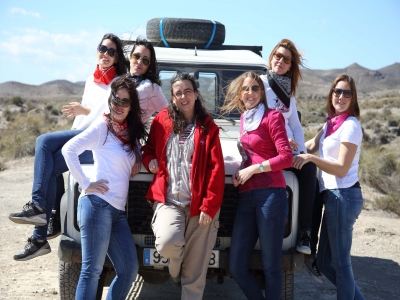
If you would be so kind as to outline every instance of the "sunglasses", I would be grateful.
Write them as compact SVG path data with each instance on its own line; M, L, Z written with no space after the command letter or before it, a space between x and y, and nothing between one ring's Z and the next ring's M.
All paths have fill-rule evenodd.
M117 55L117 50L112 48L108 48L104 45L102 45L100 44L97 49L99 52L103 54L107 52L107 54L111 57L113 57Z
M253 92L259 92L260 90L260 86L256 85L254 85L250 87L247 86L243 86L242 88L242 92L249 93L251 88L252 93Z
M340 97L343 93L344 98L348 98L352 97L353 93L353 91L351 90L342 90L344 89L333 88L332 90L335 97Z
M285 64L289 64L291 61L291 57L284 56L284 55L278 52L275 52L274 55L275 59L279 61L279 59L280 61L282 57L283 59L283 60Z
M131 58L135 60L136 64L140 59L142 61L143 65L148 66L150 63L150 59L146 57L141 57L140 54L136 53L133 53L131 56Z
M111 93L110 97L111 103L115 105L115 106L124 107L126 108L130 106L131 104L131 103L130 99L126 98L121 99L117 97L114 93Z

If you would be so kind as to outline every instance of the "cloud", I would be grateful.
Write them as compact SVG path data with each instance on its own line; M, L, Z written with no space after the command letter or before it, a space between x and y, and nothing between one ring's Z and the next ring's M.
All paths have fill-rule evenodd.
M25 16L30 16L38 18L42 18L41 17L40 13L36 12L26 11L26 10L22 8L14 7L9 9L8 12L12 14L21 14Z

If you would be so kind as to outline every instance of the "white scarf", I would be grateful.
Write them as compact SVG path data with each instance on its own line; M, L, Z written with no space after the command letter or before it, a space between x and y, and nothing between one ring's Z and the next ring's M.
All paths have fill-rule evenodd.
M243 117L243 123L244 121L243 128L243 132L246 132L251 131L257 129L262 119L265 112L265 106L261 103L260 102L257 106L251 109L244 112Z

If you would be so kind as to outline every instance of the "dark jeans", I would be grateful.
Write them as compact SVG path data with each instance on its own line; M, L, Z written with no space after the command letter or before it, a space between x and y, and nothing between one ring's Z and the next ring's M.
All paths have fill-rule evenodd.
M320 242L318 248L317 264L319 269L326 277L331 282L337 287L337 300L343 300L352 299L363 300L364 298L355 282L352 268L351 259L352 234L354 225L363 207L363 200L360 188L342 188L325 191L323 196L323 200L325 207L320 236Z
M277 300L281 298L282 282L281 257L284 228L288 211L286 192L284 188L261 188L240 193L234 224L230 251L229 266L229 271L248 299L264 299ZM259 239L262 256L262 262L265 278L265 299L256 280L249 270L249 264L250 258L257 240Z
M295 168L289 168L284 170L293 172L296 176L298 180L299 184L299 230L310 232L312 228L312 216L313 208L316 186L316 164L309 162L304 165L300 170Z
M64 172L68 171L67 165L61 152L61 148L65 145L64 144L83 131L79 130L65 130L61 131L48 133L41 135L37 138L35 148L34 171L34 175L32 191L32 201L35 205L39 205L46 210L47 221L50 218L57 191L57 187L56 178ZM35 226L34 232L33 234L36 239L45 240L47 236L47 224L44 226ZM81 163L93 163L93 157L91 151L84 151L79 157Z

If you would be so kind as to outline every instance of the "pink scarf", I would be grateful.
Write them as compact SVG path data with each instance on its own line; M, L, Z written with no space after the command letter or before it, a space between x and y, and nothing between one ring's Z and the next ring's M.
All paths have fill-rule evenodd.
M124 123L120 124L110 119L108 115L104 113L103 117L110 131L124 144L130 145L129 141L129 137L127 129L127 122L125 119Z
M99 66L98 64L94 73L94 82L97 83L102 83L106 85L107 85L113 80L116 75L116 70L114 66L104 69L99 70Z
M337 116L328 116L326 120L327 124L326 135L325 133L325 138L329 136L335 132L343 123L349 116L349 113L347 112L344 113Z

